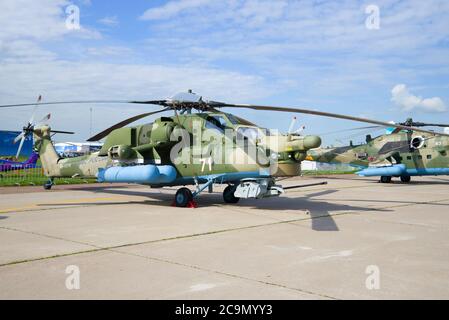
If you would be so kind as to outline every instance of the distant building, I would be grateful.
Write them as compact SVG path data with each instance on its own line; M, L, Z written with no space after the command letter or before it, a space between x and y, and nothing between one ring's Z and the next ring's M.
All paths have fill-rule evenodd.
M313 161L308 161L306 160L301 162L301 170L306 171L313 171L317 170L317 162Z
M22 132L10 131L0 131L0 156L6 157L7 156L15 156L19 147L19 143L14 144L14 139ZM33 138L30 134L25 140L21 153L21 156L29 157L31 155L33 148Z
M301 170L306 171L352 171L356 169L347 164L338 164L320 163L313 161L302 161L301 164Z
M88 154L99 151L103 145L100 143L78 142L64 142L60 143L53 143L57 153L62 157L74 157Z

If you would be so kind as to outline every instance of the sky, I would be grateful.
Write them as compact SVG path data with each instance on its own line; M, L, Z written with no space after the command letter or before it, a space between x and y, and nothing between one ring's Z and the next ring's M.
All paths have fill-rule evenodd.
M190 89L206 98L233 103L247 103L297 107L398 122L410 117L420 121L449 122L449 2L445 0L424 1L372 0L368 1L232 0L113 1L99 0L0 0L0 104L34 102L40 94L44 101L107 99L127 100L168 98L178 92ZM50 124L54 129L76 131L75 137L57 136L58 140L81 141L126 117L158 108L146 105L71 105L65 106L39 107L36 119L50 112L52 116ZM305 134L323 134L324 145L339 144L344 137L325 133L345 128L363 126L358 123L296 114L234 110L236 114L264 127L286 131L293 116L298 116L298 125L306 125ZM32 107L0 110L0 130L19 130L31 117ZM74 7L79 13L79 29L72 15ZM150 122L151 117L137 123ZM92 108L92 129L89 123ZM363 136L350 138L363 140Z

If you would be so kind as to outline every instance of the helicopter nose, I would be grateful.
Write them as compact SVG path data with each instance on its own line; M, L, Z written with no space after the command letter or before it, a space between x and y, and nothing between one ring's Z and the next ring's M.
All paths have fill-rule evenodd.
M306 136L304 139L304 145L305 149L312 149L320 147L321 143L322 142L320 137L318 136Z

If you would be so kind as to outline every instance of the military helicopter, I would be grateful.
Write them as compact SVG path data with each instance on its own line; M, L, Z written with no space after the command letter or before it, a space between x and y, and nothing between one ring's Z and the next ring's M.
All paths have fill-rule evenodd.
M143 113L122 121L92 137L87 141L97 141L106 138L103 146L100 151L89 155L66 159L61 159L56 152L50 139L51 129L47 126L28 129L29 134L33 134L35 139L35 149L39 153L44 171L50 180L43 187L50 190L55 177L77 177L96 178L100 182L136 183L158 188L166 186L184 186L176 192L174 204L179 207L190 207L195 206L193 199L206 189L210 189L214 183L228 184L223 193L223 198L226 203L236 203L243 198L263 198L281 195L286 189L309 186L309 185L296 186L285 188L275 182L277 178L300 175L300 164L307 156L307 151L321 146L320 136L305 136L290 133L284 134L261 128L243 118L221 111L222 108L248 109L308 114L369 123L384 126L391 126L386 122L306 109L242 104L232 104L207 100L189 90L164 100L136 101L85 101L45 102L40 105L72 104L87 103L129 103L162 106L160 110ZM175 115L168 117L163 116L148 124L132 127L124 127L141 118L172 110ZM430 131L398 124L393 126L399 129L414 130L431 135ZM29 106L34 104L0 105L0 107L16 107ZM192 193L186 185L194 185L197 189Z
M445 136L433 132L429 133L417 132L413 130L405 130L397 128L374 138L370 135L366 135L366 143L354 146L351 141L350 146L309 150L306 159L319 162L340 164L339 163L347 164L362 169L356 174L367 177L380 176L381 183L390 183L393 177L399 177L403 183L409 183L412 176L422 176L449 175L449 139ZM448 128L449 124L441 124L417 122L410 118L399 125L418 128L423 127L441 127ZM376 129L381 127L375 126L351 129L351 130L366 129Z

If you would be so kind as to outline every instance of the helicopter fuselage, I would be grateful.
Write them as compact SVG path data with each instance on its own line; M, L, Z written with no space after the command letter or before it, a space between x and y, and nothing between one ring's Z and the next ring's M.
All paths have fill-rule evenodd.
M309 151L307 159L320 162L333 163L343 163L363 169L357 173L362 176L386 176L403 177L433 175L449 175L449 139L445 136L418 133L407 131L401 131L397 133L381 135L373 139L370 139L364 144L353 146L313 150Z
M78 157L62 159L53 154L52 146L45 137L45 128L35 134L36 146L39 152L47 155L41 156L45 173L49 178L64 177L73 177L96 178L101 182L122 182L146 184L156 187L206 183L212 180L216 183L236 183L245 179L268 179L280 176L290 176L299 175L301 161L305 159L307 150L320 146L321 140L316 136L284 135L247 124L229 113L202 113L178 115L171 117L162 117L151 123L134 127L127 127L114 130L107 137L100 151L92 154Z

